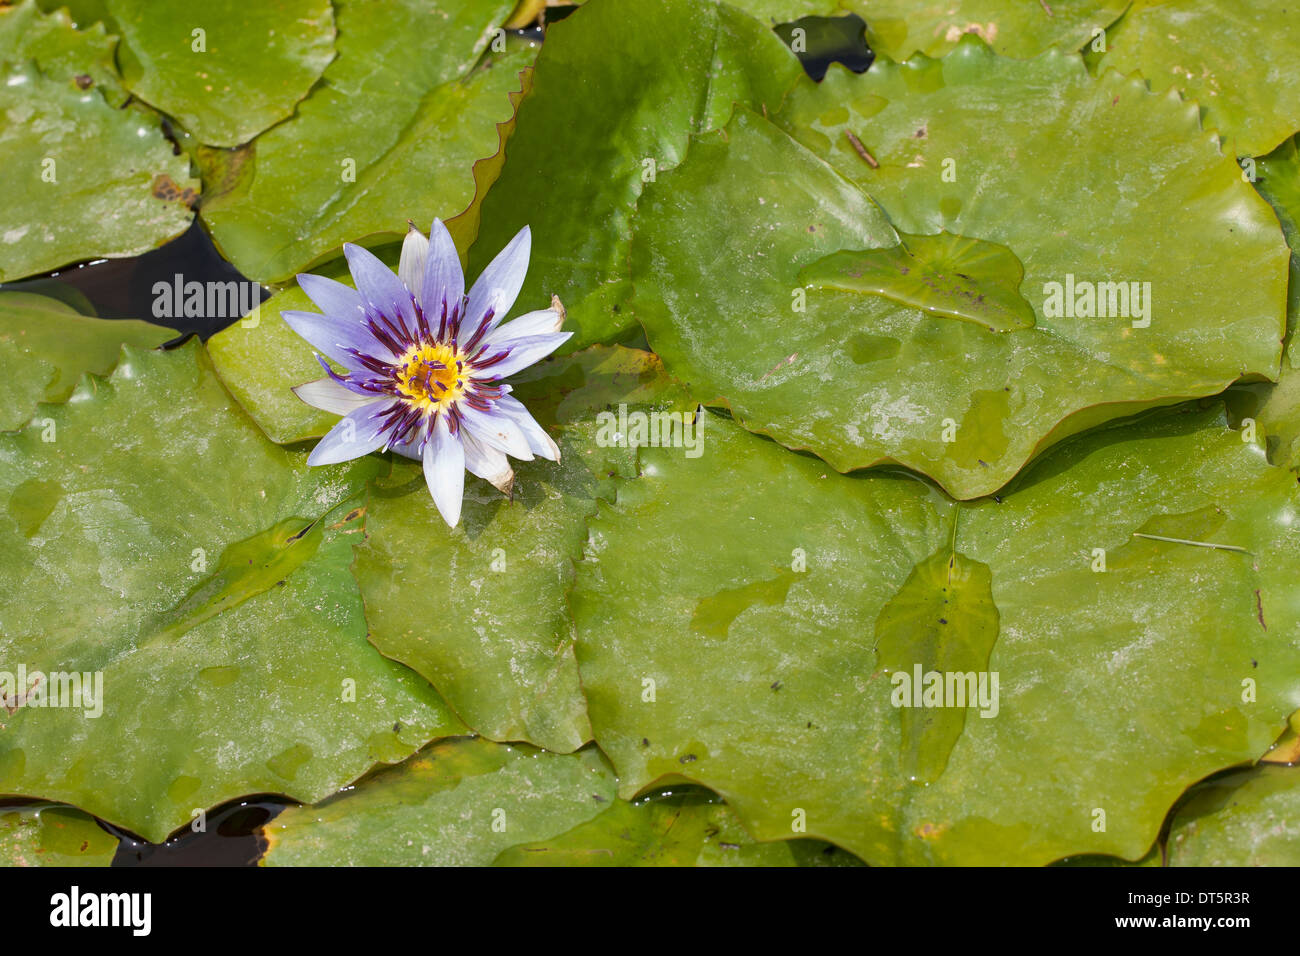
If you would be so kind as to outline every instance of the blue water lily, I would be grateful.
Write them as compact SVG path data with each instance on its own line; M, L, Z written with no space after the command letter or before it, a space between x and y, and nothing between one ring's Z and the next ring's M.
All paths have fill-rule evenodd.
M466 469L508 494L515 478L507 458L559 460L559 449L502 380L550 354L573 333L559 331L566 314L555 296L550 307L501 323L517 298L528 268L531 238L528 226L521 230L484 270L467 294L456 246L442 222L435 220L427 240L413 225L405 238L396 275L368 250L353 244L343 245L356 290L322 276L299 274L299 285L322 312L282 311L285 322L323 354L319 359L328 376L293 388L303 402L343 417L312 450L308 465L336 464L385 448L421 461L432 498L449 527L459 523ZM326 357L344 368L340 374L329 366Z

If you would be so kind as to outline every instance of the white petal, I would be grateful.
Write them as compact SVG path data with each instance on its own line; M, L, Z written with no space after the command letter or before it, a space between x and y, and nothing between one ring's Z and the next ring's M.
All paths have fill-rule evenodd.
M403 284L413 293L418 295L422 287L429 246L429 240L417 229L413 223L409 223L408 231L403 242L399 263L398 275Z
M465 455L465 467L471 473L487 481L504 494L509 495L513 486L514 474L504 453L499 450L479 441L468 428L462 428L460 435L463 443Z
M423 469L427 484L435 504L444 519L450 527L455 527L459 520L462 505L465 468L464 449L460 439L449 433L446 415L439 415L423 454Z
M469 292L465 316L458 339L462 344L472 337L490 309L493 314L487 321L489 331L497 326L513 306L526 276L531 248L531 235L529 227L525 226L482 272Z
M357 409L382 399L374 395L363 395L352 391L329 377L325 377L292 388L293 392L308 405L333 414L344 416Z
M485 336L484 343L490 347L508 345L515 340L549 334L558 333L566 317L566 313L558 297L552 295L552 306L548 309L527 313L499 326Z
M560 461L560 449L543 428L539 425L521 402L507 395L496 400L496 408L512 419L520 428L524 435L532 452L537 456L553 461Z
M461 403L459 407L466 427L471 430L476 438L482 442L520 460L532 460L534 456L522 429L507 415L499 411L484 412Z
M505 347L510 349L509 355L503 360L482 370L479 375L489 381L504 378L533 364L550 354L574 334L571 332L561 332L520 338L507 343Z

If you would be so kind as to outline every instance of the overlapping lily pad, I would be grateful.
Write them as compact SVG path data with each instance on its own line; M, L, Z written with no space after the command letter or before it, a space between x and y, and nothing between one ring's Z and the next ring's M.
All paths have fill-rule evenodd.
M650 866L814 866L861 865L855 857L823 841L798 840L756 843L745 831L731 810L709 791L693 787L679 787L651 795L634 803L618 799L597 817L554 839L511 847L496 858L495 866Z
M1277 215L1291 249L1287 328L1288 336L1280 377L1276 384L1266 383L1243 386L1233 391L1243 398L1240 414L1255 418L1267 433L1271 458L1277 464L1292 467L1300 466L1300 348L1297 344L1295 330L1300 313L1300 242L1300 156L1294 136L1272 153L1256 162L1257 189L1269 201Z
M728 5L744 10L767 23L783 23L810 16L829 16L838 12L839 0L735 0ZM555 6L580 5L587 0L520 0L511 18L509 26L516 29L532 22L544 6Z
M868 44L876 52L899 62L919 53L939 57L954 48L963 36L972 34L984 40L999 54L1017 58L1031 58L1054 46L1076 51L1094 38L1094 30L1105 30L1128 6L1127 0L1026 0L1008 3L1004 0L846 0L845 6L862 16L867 23Z
M758 109L775 110L801 73L798 62L767 25L727 5L707 0L672 0L651 4L633 0L604 0L583 7L551 28L537 62L533 91L521 107L501 177L483 200L481 232L470 253L471 272L483 267L525 223L533 234L533 261L522 291L525 299L545 301L554 293L562 298L576 334L564 348L574 351L594 342L613 341L630 334L634 325L625 308L630 289L626 264L632 210L645 184L682 160L690 134L724 124L736 100Z
M508 0L442 0L435 6L415 0L384 0L377 2L338 4L338 56L325 72L321 82L290 119L259 137L251 148L233 153L202 153L206 179L215 195L204 203L202 216L220 250L245 276L266 282L281 282L325 257L338 255L341 244L383 232L402 236L408 217L426 228L434 216L449 217L464 210L475 196L474 161L494 154L499 146L497 125L514 115L513 93L521 88L520 72L529 66L535 53L527 44L515 46L475 67L513 4Z
M119 841L99 826L94 819L73 808L55 804L39 803L19 806L0 806L0 866L20 867L43 866L72 867L108 866L112 861Z
M334 57L334 16L330 0L281 0L273 4L251 4L229 0L212 0L197 6L189 0L106 0L105 7L122 39L118 57L125 83L137 97L171 116L203 143L228 147L240 145L291 114Z
M198 182L190 178L187 159L174 156L154 115L139 109L114 110L93 85L83 91L72 79L47 76L32 61L22 65L0 65L0 162L6 170L6 200L0 208L0 280L9 281L91 257L122 257L140 254L183 232L191 220L190 204L196 199Z
M156 842L190 819L191 813L243 794L279 791L304 800L318 800L379 762L399 761L431 738L462 729L430 686L412 672L384 658L366 641L361 601L349 569L364 516L360 491L383 465L376 458L319 471L305 468L305 455L270 444L225 393L197 345L169 353L125 350L111 379L86 379L64 406L44 406L27 430L0 437L0 573L8 585L0 599L0 687L8 711L0 741L0 792L67 801Z
M1173 88L1205 109L1204 125L1221 133L1239 156L1257 156L1271 151L1300 128L1300 104L1293 92L1300 82L1300 67L1295 54L1300 42L1300 9L1288 0L1136 0L1107 36L1107 54L1100 62L1100 69L1114 68L1125 73L1138 71L1158 93Z
M1300 314L1300 151L1296 137L1292 137L1267 156L1261 157L1255 164L1256 188L1270 204L1277 216L1291 250L1288 307L1288 336L1293 333ZM1300 358L1291 352L1289 365L1293 368L1300 367Z
M496 740L524 740L560 753L575 750L591 737L573 649L572 625L564 597L572 577L572 561L581 556L586 518L595 512L597 500L612 498L616 479L635 476L634 451L602 440L596 416L621 405L635 416L670 406L674 394L656 357L640 351L598 347L536 367L514 391L556 441L562 453L559 463L539 459L515 464L515 482L509 499L481 479L468 479L460 525L447 531L439 521L419 463L396 460L390 477L376 485L367 502L367 534L354 568L365 603L371 641L387 656L409 665L431 681L461 718L475 731Z
M81 315L59 300L23 292L0 292L0 362L7 372L0 380L0 430L16 429L30 418L39 401L58 402L65 400L86 371L104 375L112 369L124 344L147 348L157 346L177 336L174 330L135 320L105 320Z
M1207 782L1196 787L1173 820L1168 843L1169 866L1279 866L1292 867L1300 865L1300 767L1262 765Z
M507 847L555 837L595 817L614 800L615 780L607 762L594 747L569 755L552 754L523 745L499 745L481 738L460 738L438 742L402 764L378 772L348 791L318 805L288 809L262 830L269 844L264 865L486 866Z
M715 419L702 457L692 462L673 449L642 449L643 475L599 507L571 599L578 630L577 655L595 737L618 769L624 798L661 781L689 779L718 791L760 840L818 835L876 863L1043 863L1084 852L1138 859L1151 847L1168 809L1186 786L1216 770L1257 757L1275 739L1300 697L1300 604L1292 582L1300 550L1295 518L1300 500L1293 476L1266 463L1261 445L1241 440L1218 404L1203 411L1171 411L1078 438L1044 457L1006 497L956 505L918 479L901 474L838 476L825 465ZM945 547L987 567L999 624L986 673L942 773L927 786L909 780L902 728L900 685L880 670L872 627L915 569ZM699 627L700 608L722 600L731 608L726 630ZM760 585L788 578L783 597ZM968 616L946 622L957 632Z
M254 313L243 318L210 338L207 347L216 371L233 396L272 441L285 444L323 436L339 418L303 403L292 391L292 387L320 378L323 372L312 347L280 318L281 311L317 311L317 307L295 283L271 297ZM353 284L341 260L333 270L321 270L332 278Z
M34 0L24 0L17 5L0 7L0 61L18 62L33 61L47 76L84 90L96 86L110 104L119 105L126 99L114 62L114 52L118 38L109 34L102 23L88 24L82 29L75 28L67 11L62 9L42 14Z
M1147 407L1220 391L1241 376L1276 377L1285 313L1287 248L1274 217L1209 135L1197 130L1195 109L1113 74L1095 82L1077 56L1052 52L1030 62L999 58L980 42L969 38L945 59L877 64L862 78L834 68L823 83L797 87L779 118L794 138L752 112L741 110L725 131L700 137L684 164L649 186L639 205L631 257L636 314L670 372L688 383L702 401L724 400L741 423L794 448L811 450L842 471L894 460L929 475L960 499L991 493L1009 481L1033 455L1070 434ZM1025 270L1018 292L1034 308L1034 327L997 333L982 328L976 311L965 322L900 306L899 297L805 286L799 270L842 250L888 249L899 241L893 227L912 235L948 234L1007 247ZM995 114L1009 149L989 150L985 124ZM1006 292L1001 280L987 286L986 300ZM1241 267L1223 270L1225 255ZM961 286L969 302L980 294Z

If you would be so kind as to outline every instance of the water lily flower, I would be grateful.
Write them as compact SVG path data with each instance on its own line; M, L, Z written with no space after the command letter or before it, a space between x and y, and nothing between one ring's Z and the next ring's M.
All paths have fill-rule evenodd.
M573 333L559 331L566 313L554 295L550 307L501 322L514 304L527 271L531 240L528 226L521 230L484 270L467 294L454 241L441 221L435 220L427 239L412 225L405 239L396 275L368 250L350 243L343 246L356 289L320 276L301 274L297 282L322 312L282 311L284 321L318 350L327 376L293 388L308 405L343 416L310 453L308 465L336 464L383 448L422 462L428 488L442 517L453 528L460 519L465 469L508 494L515 479L507 458L560 460L559 449L502 380L550 354ZM343 366L344 372L333 371L326 357Z

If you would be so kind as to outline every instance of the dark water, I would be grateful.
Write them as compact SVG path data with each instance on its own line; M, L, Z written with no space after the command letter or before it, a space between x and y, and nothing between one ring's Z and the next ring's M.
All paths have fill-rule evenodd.
M166 318L154 317L155 285L160 282L172 283L179 274L185 283L248 281L220 255L197 219L183 235L157 249L133 258L97 260L69 266L51 273L0 286L7 290L22 290L62 299L80 310L106 319L127 318L143 319L206 338L236 321L240 316L212 315ZM184 830L161 844L151 844L100 820L101 827L121 839L113 866L254 866L265 848L257 831L293 801L274 795L255 795L221 805L208 813L206 833ZM803 29L807 49L797 55L809 76L820 82L832 62L839 62L858 73L868 69L874 56L865 43L864 22L855 15L837 18L809 17L774 29L789 45L797 29ZM573 12L576 7L548 8L546 20L553 23ZM515 32L538 42L543 38L539 28ZM32 802L25 800L0 801L0 807ZM270 297L270 289L261 288L260 302Z
M277 795L257 795L238 799L212 810L207 817L207 831L202 833L184 831L161 844L148 843L101 821L99 825L121 839L112 865L128 867L175 866L251 866L256 864L265 849L265 844L257 831L293 802Z

